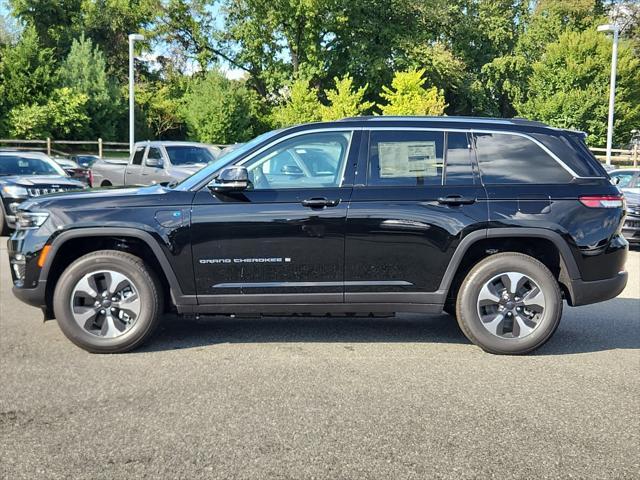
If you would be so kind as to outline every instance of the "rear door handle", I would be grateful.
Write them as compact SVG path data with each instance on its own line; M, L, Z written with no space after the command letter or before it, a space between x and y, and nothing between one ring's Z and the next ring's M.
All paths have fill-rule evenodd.
M455 205L472 204L476 202L476 198L472 197L466 197L459 195L448 195L450 196L442 197L438 198L438 203L446 205Z
M301 203L304 207L315 209L319 209L327 207L335 207L340 203L340 199L334 200L330 200L321 196L320 198L312 198L303 200Z

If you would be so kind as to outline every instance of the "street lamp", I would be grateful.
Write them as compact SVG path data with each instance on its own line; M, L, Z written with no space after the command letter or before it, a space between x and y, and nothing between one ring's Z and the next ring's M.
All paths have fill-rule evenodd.
M614 115L615 93L616 82L617 54L619 30L618 25L607 24L596 27L598 32L613 32L613 42L612 55L609 102L608 123L607 134L606 157L606 164L611 166L611 156Z
M134 109L135 105L134 100L134 42L144 40L144 36L140 34L128 34L129 48L129 146L130 154L133 154L135 140Z

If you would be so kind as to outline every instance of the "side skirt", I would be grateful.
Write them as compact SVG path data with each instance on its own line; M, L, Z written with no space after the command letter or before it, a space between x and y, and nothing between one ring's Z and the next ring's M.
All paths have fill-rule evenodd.
M336 314L340 315L359 314L385 314L405 312L439 314L443 311L443 304L380 303L332 303L310 304L299 303L301 304L215 304L193 305L178 305L177 309L179 314L211 314L232 315L239 314L262 315L275 315L279 314L285 316L296 315L315 315Z

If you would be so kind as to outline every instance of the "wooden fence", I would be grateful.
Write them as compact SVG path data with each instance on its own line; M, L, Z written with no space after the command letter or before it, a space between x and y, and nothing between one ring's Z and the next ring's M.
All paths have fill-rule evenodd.
M630 166L637 167L640 159L640 145L634 145L632 149L612 149L611 164L618 166ZM590 149L594 154L597 159L604 163L606 159L606 148L602 148L590 147Z
M43 140L5 139L0 139L0 146L8 146L20 150L36 150L45 152L49 155L55 154L62 155L66 155L74 151L82 151L82 153L95 153L102 158L106 152L120 153L124 156L129 156L129 144L126 142L105 142L100 138L96 140L55 140L48 138Z

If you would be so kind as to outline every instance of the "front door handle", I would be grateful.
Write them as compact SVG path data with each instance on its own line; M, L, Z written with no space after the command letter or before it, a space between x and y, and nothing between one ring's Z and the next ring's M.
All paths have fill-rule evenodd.
M313 198L303 200L301 203L304 207L315 209L319 209L327 207L335 207L340 203L340 199L334 200L330 200L323 197Z
M476 198L472 197L466 197L459 195L448 195L450 196L442 197L438 198L438 203L446 205L461 205L472 204L476 202Z

